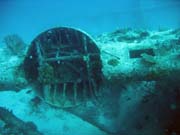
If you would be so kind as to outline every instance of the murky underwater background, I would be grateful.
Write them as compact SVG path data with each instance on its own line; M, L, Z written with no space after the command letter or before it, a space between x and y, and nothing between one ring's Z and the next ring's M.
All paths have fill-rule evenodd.
M16 0L1 0L0 3L1 4L0 13L1 28L0 35L1 39L6 35L10 33L16 33L22 36L23 39L29 43L39 33L49 28L60 26L70 26L79 28L93 35L101 34L102 33L112 31L118 28L125 28L129 27L136 28L154 29L165 28L178 28L180 23L179 6L180 5L178 0L145 0L147 1L139 0L132 0L122 1L116 0L110 1L112 0L85 1L81 0L75 1L69 0L65 0L57 1L59 0L47 1L40 0L38 1Z
M87 1L79 0L75 1L69 0L49 0L45 1L41 0L36 1L20 0L0 0L0 112L0 135L89 135L180 135L180 22L180 0L128 0L124 1L120 0L95 0Z

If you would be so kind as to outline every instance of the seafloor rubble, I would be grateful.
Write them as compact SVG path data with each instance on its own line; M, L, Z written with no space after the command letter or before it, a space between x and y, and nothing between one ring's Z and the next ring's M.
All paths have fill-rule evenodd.
M14 135L42 135L42 134L38 132L36 126L31 122L24 122L19 119L15 116L14 117L13 113L2 107L0 107L0 116L1 124L0 133L3 135L11 135L9 134Z
M0 63L1 67L0 72L0 100L1 98L0 106L10 110L19 118L24 121L31 121L36 124L38 130L45 135L69 135L73 134L80 135L84 134L89 135L93 134L98 135L175 135L180 134L180 65L180 30L164 30L154 31L127 29L120 29L110 33L105 33L94 38L101 52L101 58L103 65L102 71L105 78L105 82L102 87L101 94L96 101L88 101L84 104L75 107L63 109L50 106L43 101L36 98L33 88L29 86L23 74L21 64L23 60L23 55L19 55L19 50L13 49L13 53L8 53L12 51L9 46L5 46L0 49ZM9 116L4 114L4 118L0 118L0 132L2 135L5 130L4 122L6 124L5 118ZM23 50L22 54L26 54L26 49ZM24 48L24 43L22 41L23 46L18 48Z

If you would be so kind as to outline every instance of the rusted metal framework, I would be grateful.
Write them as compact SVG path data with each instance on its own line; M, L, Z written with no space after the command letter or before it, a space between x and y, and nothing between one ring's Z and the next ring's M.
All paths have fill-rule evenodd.
M54 28L46 31L42 33L33 40L30 46L24 61L24 69L27 80L32 83L36 85L36 90L41 98L45 99L49 103L56 106L61 107L70 107L78 104L87 99L92 98L98 96L98 92L102 79L102 73L101 71L102 65L100 57L100 52L95 43L88 35L78 30L71 28L61 27L59 28Z

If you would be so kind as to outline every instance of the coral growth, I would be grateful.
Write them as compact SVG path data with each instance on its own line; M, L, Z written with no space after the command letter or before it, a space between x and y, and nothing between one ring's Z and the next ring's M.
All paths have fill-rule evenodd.
M4 41L8 50L9 50L11 54L16 55L22 55L22 53L25 49L26 44L24 42L18 35L14 34L13 35L9 35L4 38Z
M53 67L48 64L46 64L38 68L39 72L39 74L38 81L44 84L51 83L55 81L54 71Z
M108 64L114 67L118 65L119 63L120 62L116 59L110 59L109 61L108 59Z
M108 41L119 42L124 42L131 43L135 42L133 41L140 42L150 36L150 33L148 31L142 30L135 30L128 28L126 29L119 29L111 33L105 34L98 36L97 41L101 40L106 42L105 43Z

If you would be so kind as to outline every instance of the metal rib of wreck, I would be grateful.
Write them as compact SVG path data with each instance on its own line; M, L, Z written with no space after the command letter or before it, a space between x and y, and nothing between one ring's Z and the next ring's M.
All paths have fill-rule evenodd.
M38 95L50 104L59 107L69 107L77 105L81 103L81 102L90 98L94 98L98 96L98 92L102 79L102 73L101 71L102 65L100 57L100 52L94 41L86 34L78 30L71 28L65 28L61 27L48 30L42 33L33 40L30 46L24 61L23 65L26 77L29 82L35 84Z

